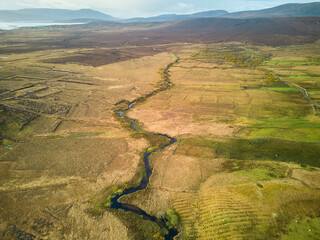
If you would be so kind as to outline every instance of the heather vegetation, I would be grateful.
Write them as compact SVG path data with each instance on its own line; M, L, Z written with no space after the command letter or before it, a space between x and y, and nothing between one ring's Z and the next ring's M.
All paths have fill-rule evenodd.
M269 20L199 19L174 23L124 25L101 23L62 28L24 29L0 33L0 141L0 235L4 239L155 239L238 239L316 239L319 234L320 166L320 72L319 68L320 42L316 41L318 28L308 23L320 21L313 18L289 19ZM280 33L271 32L268 38L261 34L261 23L266 30L278 23ZM113 206L115 197L127 192L117 202L117 207ZM300 27L301 38L290 26ZM212 28L216 29L215 35L208 31ZM139 188L143 178L146 185Z

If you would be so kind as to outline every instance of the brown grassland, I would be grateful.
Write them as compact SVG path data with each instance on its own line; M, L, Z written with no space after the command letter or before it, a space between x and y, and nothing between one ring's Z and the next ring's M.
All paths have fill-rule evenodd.
M167 208L171 208L179 215L181 222L180 239L273 239L279 237L290 221L299 221L307 216L319 217L319 169L306 167L308 165L319 167L320 133L319 111L317 107L317 97L309 95L313 104L308 103L301 92L270 74L273 73L289 82L313 92L320 81L318 63L319 43L306 45L279 48L250 46L239 43L224 43L205 46L194 46L186 48L178 54L181 58L180 63L171 68L171 81L175 84L173 88L158 94L129 112L129 116L138 120L142 128L148 131L166 133L179 139L178 143L170 148L153 156L154 172L147 190L127 196L123 201L128 201L137 205L153 214L164 214ZM280 61L279 65L274 66L272 61ZM305 233L307 237L309 229L305 225ZM308 81L311 85L303 85Z
M0 31L0 239L163 239L164 234L158 225L132 213L108 208L112 195L138 185L144 173L143 154L149 149L160 144L160 137L139 134L115 113L116 106L121 107L162 87L163 70L169 65L170 87L136 103L127 115L136 121L138 128L146 132L166 134L177 139L176 143L163 150L153 153L150 158L153 171L147 188L121 198L120 202L133 204L153 216L168 218L171 209L178 217L178 234L174 239L318 239L320 232L320 58L320 44L316 34L299 38L295 43L291 32L286 33L290 40L287 44L268 41L264 44L252 24L256 20L249 20L250 33L242 39L239 34L231 38L227 33L222 40L204 36L200 42L194 35L187 44L181 36L175 38L171 35L179 26L149 24L147 31L135 26L128 30L116 27L60 27ZM179 33L185 32L183 22Z

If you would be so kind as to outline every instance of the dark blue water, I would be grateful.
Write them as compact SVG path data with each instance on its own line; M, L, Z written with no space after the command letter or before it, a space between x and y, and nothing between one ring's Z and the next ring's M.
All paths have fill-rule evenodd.
M169 232L165 237L166 240L171 240L179 233L175 228L169 229L166 225L166 220L154 217L148 214L144 211L136 206L128 204L118 202L119 198L126 195L145 189L148 185L150 177L152 173L152 168L150 167L149 158L152 153L162 150L166 148L176 142L176 139L172 138L165 134L150 133L144 132L146 134L161 136L169 139L170 141L168 144L158 149L156 149L150 152L145 153L144 158L145 169L146 173L138 186L124 191L120 194L111 199L111 204L110 208L116 209L120 209L132 212L139 215L143 216L143 219L151 221L157 223L160 228L164 228ZM137 132L142 133L138 128L134 119L129 118L125 116L123 111L119 111L118 113L120 117L127 121L131 123L133 127ZM137 102L132 102L125 111L127 111Z

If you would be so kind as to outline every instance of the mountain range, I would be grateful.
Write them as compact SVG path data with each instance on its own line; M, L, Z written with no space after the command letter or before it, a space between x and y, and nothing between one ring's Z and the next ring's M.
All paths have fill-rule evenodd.
M320 16L320 2L312 2L314 3L296 4L286 4L271 8L261 10L253 11L244 11L232 13L226 15L223 17L234 18L251 18L272 17L292 17L313 16Z
M188 19L203 18L208 18L224 16L228 14L228 12L224 10L211 10L213 11L208 11L200 12L192 14L179 15L175 14L171 14L161 15L153 17L145 18L136 18L126 19L123 21L128 22L143 22L162 21L171 21Z
M0 10L0 21L5 22L30 22L34 21L51 22L55 22L79 20L82 19L84 22L96 20L99 21L116 21L117 19L109 15L94 10L88 9L73 10L59 9L37 8L30 8L32 9L10 10Z
M72 10L58 9L36 8L32 9L10 10L0 10L0 22L30 22L34 21L49 22L90 22L103 21L126 22L159 22L191 19L206 18L243 18L247 19L252 18L285 17L316 16L320 16L320 2L312 2L314 3L298 4L286 4L271 8L261 10L249 11L245 11L230 13L224 10L215 10L183 15L171 14L161 15L152 17L144 18L119 19L109 15L90 9Z

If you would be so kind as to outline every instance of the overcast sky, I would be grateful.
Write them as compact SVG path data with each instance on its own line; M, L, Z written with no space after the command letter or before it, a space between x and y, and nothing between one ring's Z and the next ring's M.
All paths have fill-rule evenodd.
M208 10L222 9L231 12L246 10L254 10L266 8L288 3L302 3L313 2L309 0L0 0L0 10L11 9L34 8L55 8L72 9L89 8L100 11L118 17L124 17L122 18L141 16L151 16L170 13L191 13Z

